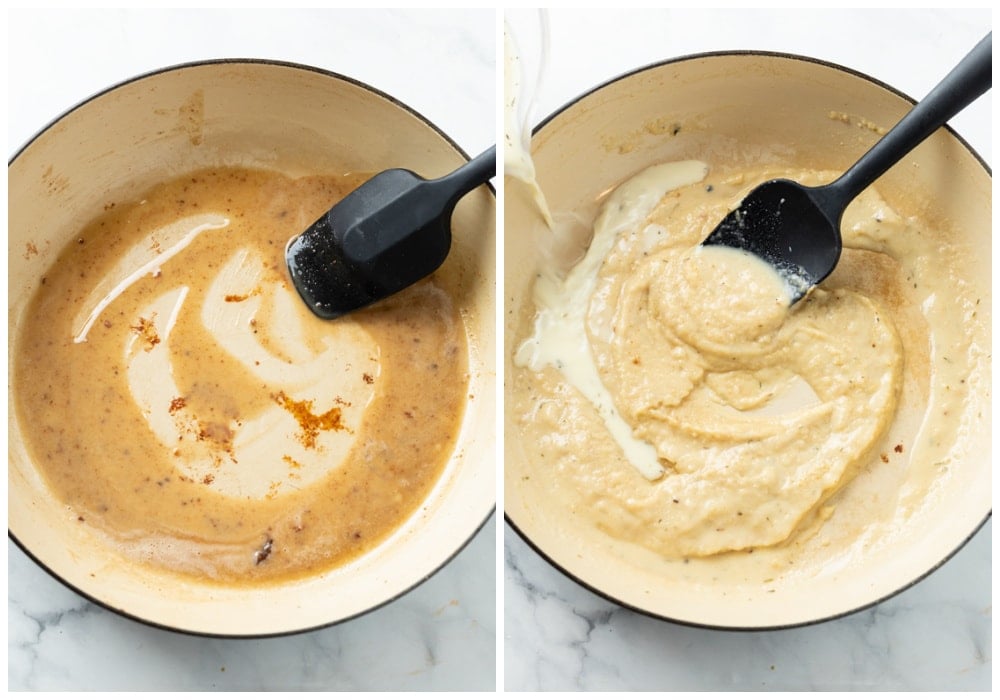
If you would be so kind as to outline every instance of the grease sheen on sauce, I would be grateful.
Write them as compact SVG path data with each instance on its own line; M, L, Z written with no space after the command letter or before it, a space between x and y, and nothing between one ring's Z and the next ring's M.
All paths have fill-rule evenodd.
M311 176L294 179L275 172L230 168L199 171L155 187L138 202L107 204L105 213L85 227L50 268L29 308L15 348L12 390L29 450L50 487L81 527L89 527L134 561L183 574L234 585L291 579L330 569L376 546L411 516L440 477L454 447L468 389L466 334L458 308L433 277L379 304L333 323L315 318L297 296L284 268L284 244L363 180L361 176Z

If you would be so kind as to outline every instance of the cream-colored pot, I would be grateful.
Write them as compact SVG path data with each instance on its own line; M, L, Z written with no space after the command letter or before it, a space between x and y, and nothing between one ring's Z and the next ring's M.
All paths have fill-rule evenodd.
M303 66L240 60L184 65L137 78L96 96L59 118L15 156L9 167L9 338L14 342L28 302L57 254L108 201L129 201L156 183L203 167L229 165L276 169L292 175L316 172L376 171L403 166L429 178L443 175L467 160L460 149L430 123L390 97L347 78ZM495 508L495 196L485 185L461 200L454 215L452 252L440 272L442 285L453 288L469 333L470 398L452 460L422 506L389 538L363 556L330 572L290 583L254 588L226 588L131 564L67 516L67 506L53 497L33 465L21 438L25 416L16 415L14 397L9 395L9 534L40 565L81 594L129 617L164 627L203 634L242 636L273 635L319 627L356 616L395 598L425 580L448 561L473 537Z
M505 513L508 522L548 561L593 591L640 612L688 624L737 629L775 628L816 622L861 609L906 588L942 564L980 528L992 511L989 418L982 416L965 436L968 457L952 467L950 477L933 493L933 506L922 508L893 535L891 556L867 556L865 542L854 542L851 557L810 576L783 575L769 581L741 581L732 572L716 580L709 565L667 566L654 552L606 536L596 525L556 505L553 490L569 488L554 476L539 479L540 449L524 437L511 410L515 373L528 371L514 366L514 356L531 323L534 307L531 291L541 242L548 234L526 188L509 176L505 182ZM750 53L723 53L689 57L635 71L583 95L544 122L533 135L532 150L538 181L554 214L576 214L578 235L585 243L599 201L615 186L652 164L691 159L749 169L768 166L844 171L879 137L874 126L892 127L912 103L885 85L839 67L793 56ZM879 192L897 209L959 232L980 255L966 272L966 280L984 293L981 313L989 314L991 229L991 174L974 152L951 131L941 130L878 181ZM989 384L977 387L988 398Z

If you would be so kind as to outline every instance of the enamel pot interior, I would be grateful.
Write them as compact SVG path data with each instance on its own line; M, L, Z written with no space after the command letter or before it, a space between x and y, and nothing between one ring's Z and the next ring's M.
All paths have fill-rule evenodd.
M344 77L302 66L243 60L185 65L142 76L93 97L55 121L18 153L9 165L9 337L15 340L29 300L57 253L110 201L130 201L154 184L203 167L231 165L280 170L292 176L317 172L372 172L403 166L429 178L445 175L466 160L458 147L426 120L384 94ZM356 616L395 598L426 579L449 560L476 534L495 506L495 196L485 185L461 200L453 221L454 242L448 259L439 272L441 284L453 291L468 329L470 396L453 456L425 501L399 529L369 553L329 572L293 582L250 588L214 586L133 564L76 523L66 505L53 498L21 441L22 421L9 394L9 534L35 560L63 582L106 607L142 621L177 630L213 635L250 636L281 634L319 627Z
M856 122L891 127L912 104L903 96L876 81L832 65L786 55L729 53L688 57L642 69L612 81L575 100L546 120L535 132L531 146L539 183L556 218L569 213L578 220L576 235L585 246L599 199L623 180L656 163L696 159L724 169L768 165L838 170L848 168L878 137L873 129L860 127ZM906 588L940 565L972 536L991 514L991 491L989 415L984 415L966 434L968 456L936 491L932 504L917 511L897 528L890 555L866 556L865 543L858 542L850 561L808 577L791 574L771 582L716 580L709 574L678 574L651 552L610 539L594 526L552 506L546 494L558 484L542 484L533 477L533 446L523 439L510 412L511 384L508 378L505 398L505 514L508 522L551 563L593 591L642 612L683 623L720 628L757 629L809 624L858 610ZM984 291L982 313L990 314L991 174L977 156L951 132L942 129L886 174L878 184L883 197L900 210L919 215L932 225L952 227L981 253L967 271L967 281ZM509 378L517 371L512 358L534 315L531 288L539 249L548 235L525 187L508 177L505 183L505 374ZM989 413L988 380L982 384L984 413ZM832 117L851 114L851 125Z

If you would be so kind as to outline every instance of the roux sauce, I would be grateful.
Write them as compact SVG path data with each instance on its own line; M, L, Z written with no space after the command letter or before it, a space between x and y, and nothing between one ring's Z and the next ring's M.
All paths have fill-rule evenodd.
M83 527L90 527L131 558L149 565L228 584L250 584L300 577L332 568L369 550L397 529L419 506L442 473L454 447L468 390L466 335L458 308L432 277L376 305L334 322L314 318L295 292L284 263L284 245L365 178L359 175L289 178L277 173L240 168L199 171L153 188L140 202L111 204L70 243L43 278L16 343L12 387L29 451L50 487Z
M897 214L873 188L861 194L844 215L844 253L835 274L792 309L787 309L779 274L698 245L753 183L784 176L813 185L831 180L833 174L813 171L762 171L730 176L702 170L691 178L692 162L657 165L620 186L602 205L587 256L563 277L540 265L533 288L534 306L522 317L511 385L511 412L524 437L528 466L514 486L545 507L545 516L573 523L586 538L599 531L610 538L596 540L691 582L706 580L760 581L770 586L776 575L810 576L825 568L846 565L859 547L888 548L910 514L933 503L934 489L967 454L964 440L981 407L983 363L972 288L958 282L964 254L950 234ZM613 413L627 428L621 432L607 417Z

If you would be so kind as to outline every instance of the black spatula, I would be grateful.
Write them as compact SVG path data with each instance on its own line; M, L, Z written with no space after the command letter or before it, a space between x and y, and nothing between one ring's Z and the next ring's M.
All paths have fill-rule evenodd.
M496 150L494 146L455 171L439 179L427 180L408 170L396 169L381 172L346 196L303 233L288 242L285 258L292 280L299 294L316 315L325 319L333 319L376 302L409 286L432 273L444 262L451 245L451 218L456 204L464 195L496 175Z
M831 273L839 260L842 248L840 222L847 205L864 189L952 117L991 88L991 32L919 103L854 165L833 183L819 187L809 187L784 179L763 183L748 194L737 208L731 212L705 240L703 245L722 245L741 249L756 255L775 267L788 280L793 304Z

